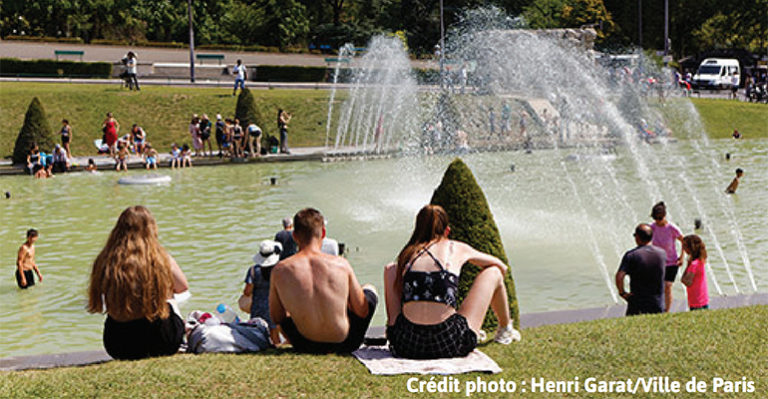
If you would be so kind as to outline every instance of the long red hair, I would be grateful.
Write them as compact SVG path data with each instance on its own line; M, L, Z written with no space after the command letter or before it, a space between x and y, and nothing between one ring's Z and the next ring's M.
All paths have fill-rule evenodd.
M398 290L402 289L402 278L406 265L414 255L432 241L443 236L449 225L448 215L441 206L429 204L423 207L417 215L414 230L408 242L401 251L397 260L397 273L395 282L395 286Z

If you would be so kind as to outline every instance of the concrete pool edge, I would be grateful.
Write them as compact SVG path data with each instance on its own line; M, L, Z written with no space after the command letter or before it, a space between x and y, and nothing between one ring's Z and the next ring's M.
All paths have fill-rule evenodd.
M113 360L103 349L99 350L25 356L16 356L0 358L0 371L20 371L34 369L44 369L64 367L79 367L103 363ZM626 305L619 304L610 306L580 309L521 314L521 325L523 329L547 325L575 323L585 321L623 317L626 309ZM756 293L744 295L713 297L709 300L711 309L726 309L760 305L768 305L768 293ZM687 304L683 301L674 301L672 312L683 312L687 310ZM368 336L384 336L384 327L377 326L369 328Z

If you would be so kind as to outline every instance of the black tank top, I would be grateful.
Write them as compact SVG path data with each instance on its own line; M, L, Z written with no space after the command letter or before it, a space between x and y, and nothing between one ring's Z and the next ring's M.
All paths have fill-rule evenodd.
M457 296L458 292L458 276L448 271L434 255L429 251L429 247L426 247L417 254L408 264L405 272L403 276L403 289L402 302L403 304L414 301L427 301L441 303L457 308L458 306ZM428 272L424 271L412 271L411 268L414 261L425 253L428 254L433 260L440 270Z

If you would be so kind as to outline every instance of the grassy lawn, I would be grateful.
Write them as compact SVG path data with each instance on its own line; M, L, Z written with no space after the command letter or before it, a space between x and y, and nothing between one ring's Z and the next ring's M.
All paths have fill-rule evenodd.
M768 105L764 104L747 103L733 100L709 99L703 99L691 98L692 102L696 106L709 137L714 138L730 138L734 129L738 129L745 139L760 138L768 138Z
M768 394L767 346L768 305L737 309L636 317L525 329L523 342L506 347L493 343L481 349L496 360L505 371L497 375L472 374L459 376L461 395L411 394L406 387L409 376L382 377L370 375L361 363L348 356L309 356L280 351L251 355L185 355L131 362L114 362L81 368L0 373L0 397L256 397L271 398L316 397L381 398L450 396L465 397L464 382L480 378L488 382L503 379L531 383L531 379L572 380L577 376L582 383L589 377L605 380L664 376L684 382L694 377L707 382L708 393L668 394L662 396L700 398L723 396L712 392L712 382L715 377L736 381L753 380L756 392L728 396L763 398ZM657 397L662 395L585 393L583 383L580 392L571 394L530 392L516 396L529 397ZM510 394L488 394L471 397L510 397Z
M160 150L169 149L172 142L192 144L187 128L192 114L207 114L214 123L217 112L225 117L234 116L236 97L231 97L231 88L195 88L152 86L144 86L140 92L131 92L113 85L47 84L37 83L4 83L0 84L0 158L11 154L27 108L33 97L37 96L44 107L57 143L62 118L69 119L73 127L74 137L72 148L74 154L94 153L93 139L101 138L101 124L107 112L112 111L121 126L121 134L127 133L133 123L137 123L147 131L150 142ZM294 146L316 146L325 144L329 92L324 90L253 90L259 109L266 121L259 124L268 134L277 134L276 119L278 106L293 114L289 132L289 145Z

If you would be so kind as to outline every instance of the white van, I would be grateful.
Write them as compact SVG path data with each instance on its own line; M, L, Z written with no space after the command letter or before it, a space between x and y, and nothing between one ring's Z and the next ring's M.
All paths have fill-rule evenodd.
M693 85L698 88L719 89L728 89L733 87L733 74L740 78L740 68L738 60L734 59L708 58L701 62L697 72L693 77Z

